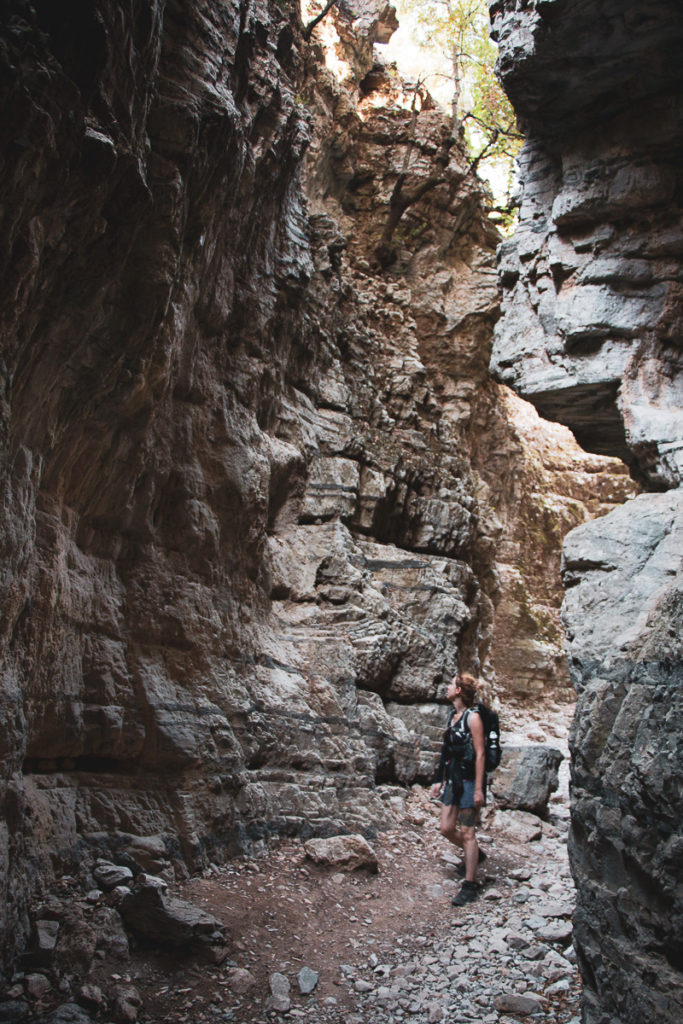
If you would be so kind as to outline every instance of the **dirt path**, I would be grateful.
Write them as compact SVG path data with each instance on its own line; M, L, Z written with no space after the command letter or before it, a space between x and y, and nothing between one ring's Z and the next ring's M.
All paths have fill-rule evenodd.
M566 857L566 770L561 791L551 804L551 813L540 840L524 841L512 815L489 808L480 832L482 848L488 852L479 901L465 909L453 908L450 901L460 884L454 848L437 834L438 808L420 786L411 790L402 824L372 842L379 862L378 874L337 872L317 866L306 857L301 841L286 841L257 860L212 869L174 892L213 914L228 926L228 958L221 964L184 963L134 953L126 977L142 996L141 1022L183 1024L255 1024L275 1020L359 1024L400 1021L503 1024L527 1018L552 1024L578 1023L580 987L570 942L570 916L574 894ZM296 976L305 967L318 979L311 993L301 994ZM285 989L279 1011L274 1008L270 981L275 974ZM561 720L546 738L563 747Z
M169 888L171 893L217 917L227 928L227 943L219 962L199 959L184 951L171 955L131 944L130 958L116 957L116 928L112 929L111 956L98 945L95 968L86 977L66 976L51 989L43 974L19 982L0 1009L0 1023L29 1019L16 1015L27 990L34 1014L47 1011L50 1024L80 1024L95 1019L114 1024L270 1024L302 1020L314 1024L465 1024L507 1024L527 1018L547 1024L578 1024L580 987L571 946L571 915L575 895L567 863L567 764L547 822L488 806L478 835L488 858L479 871L480 899L465 908L453 908L450 900L460 887L457 850L438 834L439 807L420 786L407 793L403 817L396 828L373 839L378 873L322 868L307 858L302 841L287 840L253 860L208 869L203 876ZM506 711L506 742L548 741L565 750L570 708L544 709L544 725ZM116 914L77 896L86 944L89 915Z

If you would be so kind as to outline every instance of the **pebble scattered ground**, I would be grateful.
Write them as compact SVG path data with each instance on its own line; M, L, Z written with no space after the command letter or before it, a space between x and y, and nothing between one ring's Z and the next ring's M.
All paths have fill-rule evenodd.
M560 770L560 791L551 798L549 820L488 807L478 835L488 858L479 871L481 889L478 901L459 909L450 904L460 886L458 854L438 832L439 807L421 786L396 799L402 811L398 827L371 840L379 863L377 873L326 868L307 859L302 841L288 839L251 860L210 867L203 876L172 887L173 893L218 917L227 927L227 944L219 962L132 945L129 957L104 956L87 979L63 976L58 987L41 974L42 990L31 993L31 979L18 979L17 994L28 992L34 1018L60 1004L66 1010L65 998L97 1008L97 993L122 992L113 1024L272 1024L302 1021L312 1024L464 1024L511 1024L525 1020L554 1024L579 1024L581 988L570 938L574 891L567 860L567 763ZM533 737L566 749L562 715L555 727ZM109 1024L111 1000L107 994L93 1017ZM529 738L531 728L523 721L519 739Z

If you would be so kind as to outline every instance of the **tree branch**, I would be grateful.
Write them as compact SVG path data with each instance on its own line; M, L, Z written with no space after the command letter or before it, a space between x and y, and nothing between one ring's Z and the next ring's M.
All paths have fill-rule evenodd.
M304 27L303 34L304 39L309 40L314 29L326 16L329 12L338 2L338 0L328 0L328 1L322 12Z

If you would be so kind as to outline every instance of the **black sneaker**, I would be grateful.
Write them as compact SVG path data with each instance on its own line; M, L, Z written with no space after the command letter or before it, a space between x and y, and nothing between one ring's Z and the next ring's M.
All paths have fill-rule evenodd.
M464 862L460 862L457 866L455 870L459 876L464 878L466 870ZM480 848L479 851L478 862L480 864L486 861L487 857L486 853Z
M453 906L463 906L477 899L479 895L479 887L476 883L465 880L458 894L453 898L451 902Z

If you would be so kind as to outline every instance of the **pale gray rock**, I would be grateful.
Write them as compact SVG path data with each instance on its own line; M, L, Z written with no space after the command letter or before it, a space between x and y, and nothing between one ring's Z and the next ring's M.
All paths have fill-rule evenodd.
M359 993L366 993L374 991L375 986L368 982L363 979L357 979L354 983L354 989Z
M538 817L528 812L515 810L500 810L495 812L496 823L502 826L505 834L515 841L523 843L532 842L541 838L543 833L543 823Z
M273 1009L280 1013L284 1013L288 1012L291 1006L290 992L291 988L290 983L286 976L279 972L275 972L270 975L269 982L269 986L271 994L270 1003Z
M317 864L343 871L351 871L362 869L377 873L378 865L376 853L364 837L357 835L338 836L308 840L304 844L304 850L307 856Z
M550 796L559 787L558 768L564 757L559 750L545 745L513 746L506 744L503 758L499 767L491 777L490 785L498 806L507 809L514 809L526 811L542 817L547 815Z
M676 1022L683 995L680 967L683 914L673 865L681 846L681 634L681 482L683 478L683 380L680 341L683 332L681 198L683 142L679 117L670 116L683 87L683 68L675 55L683 43L683 11L675 0L657 2L645 27L638 0L577 5L534 0L525 7L503 0L492 5L494 33L500 42L499 67L506 87L528 129L528 139L520 163L522 183L519 230L500 252L503 315L497 327L492 366L498 377L532 400L541 412L568 425L587 449L621 456L646 488L671 491L644 495L568 535L564 557L565 602L563 615L568 641L569 669L579 698L572 736L572 824L568 846L578 890L573 937L583 978L583 1020L588 1024L638 1024L646 1020Z
M130 868L123 866L105 862L99 862L93 870L93 876L103 890L109 891L132 882L134 876Z
M318 973L305 965L297 974L297 982L299 990L302 995L307 995L314 991L318 983L319 977Z
M571 923L561 923L549 924L536 930L536 934L537 938L545 942L566 946L571 940L573 930Z
M504 314L496 329L492 366L497 375L537 405L542 414L568 424L587 450L615 454L627 460L639 477L659 487L679 484L683 465L683 388L678 345L682 329L680 199L680 129L662 96L679 94L681 76L672 53L683 37L680 10L674 0L660 2L646 31L632 31L636 46L626 45L617 28L639 17L638 3L601 6L606 35L594 32L590 5L575 11L555 3L532 3L520 17L509 2L493 3L493 31L500 44L499 65L505 85L530 130L520 164L522 190L519 227L513 239L505 243L500 258ZM628 81L630 112L621 111L618 98ZM655 72L647 57L654 47L662 55ZM554 81L552 104L543 92L543 82ZM629 232L619 231L615 224L628 217ZM647 63L647 72L639 73L639 59Z
M530 993L508 993L495 997L494 1004L499 1012L508 1012L524 1016L532 1015L541 1011L544 1007L544 999L540 996Z

